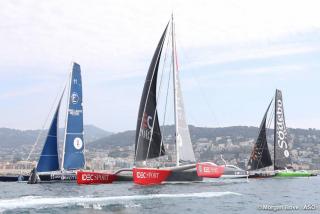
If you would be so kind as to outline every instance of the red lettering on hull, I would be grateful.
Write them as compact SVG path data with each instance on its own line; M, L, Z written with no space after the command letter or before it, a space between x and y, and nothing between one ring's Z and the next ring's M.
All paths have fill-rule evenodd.
M151 185L160 184L164 181L166 181L166 180L171 173L171 171L166 169L157 169L139 168L133 168L133 177L134 183L142 185Z
M205 163L197 163L196 167L198 176L201 177L213 178L217 178L221 177L221 176L224 172L224 166L219 166L213 163L207 162L203 162Z
M94 172L86 171L77 171L77 183L80 184L106 184L111 183L116 180L117 176L115 174L107 173Z

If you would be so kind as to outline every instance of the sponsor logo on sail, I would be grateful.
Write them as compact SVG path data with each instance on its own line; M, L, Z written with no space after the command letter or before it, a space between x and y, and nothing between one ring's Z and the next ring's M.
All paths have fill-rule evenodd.
M79 97L77 93L75 92L73 92L71 96L71 101L73 104L77 104L79 101Z
M70 115L75 116L79 116L83 111L82 110L70 109L68 111Z
M277 130L277 142L278 146L282 149L284 149L283 153L286 158L288 158L290 154L289 155L287 140L287 131L285 125L283 109L283 104L281 99L277 100L276 118Z
M148 140L152 139L151 138L151 131L153 123L153 118L150 116L146 114L148 113L144 112L142 120L143 120L142 123L142 129L140 129L140 135L144 138Z
M73 144L75 148L75 149L80 150L83 146L83 142L81 138L77 137L74 139L74 140Z
M144 129L149 128L147 129L152 129L152 119L154 119L150 116L146 114L148 113L144 112L143 117L143 127Z

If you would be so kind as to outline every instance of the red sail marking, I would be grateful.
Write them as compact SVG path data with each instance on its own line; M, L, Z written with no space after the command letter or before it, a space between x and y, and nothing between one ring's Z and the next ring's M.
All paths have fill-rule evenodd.
M149 185L160 184L164 181L166 181L166 180L171 173L171 171L166 169L159 169L141 168L133 168L133 179L134 183L142 185Z
M209 162L205 162L201 163L197 163L196 167L198 176L201 177L213 178L217 178L221 177L221 176L224 172L224 166L219 166L213 163Z
M148 123L147 118L148 117L145 111L143 114L143 128L146 129L148 128L148 124L147 121Z
M117 179L117 175L110 173L106 173L87 171L77 171L77 183L80 184L106 184L111 183Z

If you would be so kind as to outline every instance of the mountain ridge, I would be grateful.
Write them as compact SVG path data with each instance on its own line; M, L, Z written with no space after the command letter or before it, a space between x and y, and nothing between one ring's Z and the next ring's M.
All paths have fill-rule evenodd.
M0 128L0 146L3 148L13 148L17 146L22 146L20 145L26 146L33 145L35 142L40 132L41 132L41 136L39 140L40 142L44 141L44 139L48 130L47 129L43 130L35 129L37 130L22 130L11 128L7 128L4 127ZM96 126L89 124L88 125L84 125L84 130L85 136L84 134L85 141L89 143L91 142L107 136L113 134L112 132L109 132L102 129ZM64 134L64 128L59 128L59 140L60 142L63 138Z
M256 139L258 135L259 129L258 127L250 126L239 126L219 127L215 128L203 127L198 127L191 125L189 125L190 134L193 145L198 139L205 138L211 139L219 137L230 137L230 139L239 139L243 138L252 139ZM106 149L110 146L128 146L134 144L135 134L135 130L127 130L127 131L116 133L92 142L88 146L89 149L95 147L101 149ZM296 135L316 135L320 137L320 130L315 129L311 128L307 129L295 128L288 128L288 133ZM162 127L162 134L174 136L174 125ZM268 129L268 136L272 135L273 129ZM172 139L167 141L169 144L173 143Z

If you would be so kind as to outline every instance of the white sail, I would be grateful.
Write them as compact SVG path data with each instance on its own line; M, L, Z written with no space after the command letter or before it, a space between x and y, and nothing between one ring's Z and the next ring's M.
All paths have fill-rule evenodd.
M175 34L173 16L172 17L172 23L171 21L172 27L172 58L173 74L174 96L174 108L176 136L176 157L177 155L176 161L177 161L176 165L178 166L182 163L195 163L195 157L192 145L188 126L186 120L182 95L177 61L177 57L175 39Z
M179 158L178 162L190 162L194 163L195 161L195 157L191 141L189 129L186 120L183 101L180 84L179 73L180 72L176 71L175 79L176 101L176 118L177 116L176 125L176 139L177 151L179 152L178 156Z

